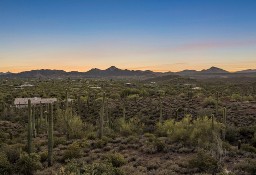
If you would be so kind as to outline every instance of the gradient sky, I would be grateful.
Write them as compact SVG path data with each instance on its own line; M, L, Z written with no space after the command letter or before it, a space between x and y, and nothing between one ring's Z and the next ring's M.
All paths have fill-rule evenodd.
M57 69L85 71L95 67L103 69L113 65L121 68L163 71L179 71L185 69L193 69L200 70L214 65L230 71L235 71L243 69L256 68L256 0L250 0L0 0L0 72L10 71L15 72L34 69Z

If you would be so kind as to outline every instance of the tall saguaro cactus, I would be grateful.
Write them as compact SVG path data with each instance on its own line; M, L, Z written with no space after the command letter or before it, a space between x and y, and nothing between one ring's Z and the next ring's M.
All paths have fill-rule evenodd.
M65 103L66 111L68 108L68 90L66 89Z
M39 127L40 132L41 130L43 118L43 107L41 103L40 104L40 114Z
M33 130L32 134L35 139L36 136L36 125L35 112L36 114L35 110L35 106L33 106L32 109L32 130Z
M33 133L32 128L32 115L31 104L31 100L28 100L28 146L27 144L28 148L28 153L29 155L32 151L32 131Z
M163 104L161 96L159 99L160 101L160 112L159 123L162 124L163 122Z
M226 117L227 113L225 106L223 109L223 122L224 126L223 135L223 140L225 140L226 132L226 127L227 127L226 123L227 115Z
M48 133L48 166L52 166L53 152L53 104L50 104L50 113L49 118Z
M103 92L103 96L102 105L100 113L100 128L99 137L102 138L103 134L104 121L105 107L105 92Z
M79 93L77 96L77 103L78 115L81 116L81 97Z
M214 117L213 113L211 117L212 121L211 120L212 123L212 131L214 131Z
M216 92L216 104L215 109L216 107L215 112L216 118L218 116L218 112L219 98L219 92Z

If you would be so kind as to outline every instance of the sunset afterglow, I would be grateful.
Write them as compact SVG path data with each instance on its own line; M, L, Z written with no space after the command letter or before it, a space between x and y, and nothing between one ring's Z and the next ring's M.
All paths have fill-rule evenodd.
M236 71L244 69L256 68L256 25L255 20L256 16L255 9L256 5L255 1L228 1L205 1L201 0L191 1L160 1L148 0L136 1L132 0L119 2L115 0L105 1L38 1L12 1L2 0L0 4L0 19L1 23L0 34L0 72L18 72L35 69L60 69L68 71L86 71L92 68L105 69L113 65L123 69L135 69L159 71L180 71L186 69L192 69L199 70L208 68L212 66L217 66L230 71ZM204 8L199 7L204 4Z

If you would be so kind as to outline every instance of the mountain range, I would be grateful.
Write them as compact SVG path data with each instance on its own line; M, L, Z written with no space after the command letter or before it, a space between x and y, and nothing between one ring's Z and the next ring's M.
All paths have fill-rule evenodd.
M37 78L41 77L50 78L63 78L67 77L88 78L102 78L106 77L111 78L122 78L127 77L142 78L149 78L168 75L175 75L193 77L197 78L204 77L219 77L242 76L251 76L255 77L256 75L256 69L251 69L235 72L232 73L220 68L216 67L211 67L208 69L204 69L200 71L192 70L185 70L178 72L155 72L148 70L143 71L141 70L134 70L120 69L114 66L112 66L108 68L104 70L103 70L96 68L94 68L86 72L81 72L75 71L67 72L63 70L54 70L46 69L26 71L18 73L0 73L0 77L17 78L15 77L26 78L33 78L37 77Z

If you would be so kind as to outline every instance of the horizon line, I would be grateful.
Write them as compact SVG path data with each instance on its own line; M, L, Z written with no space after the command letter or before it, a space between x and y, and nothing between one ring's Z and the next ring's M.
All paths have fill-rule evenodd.
M53 70L69 72L80 72L82 73L87 72L93 69L106 70L111 67L116 67L118 69L122 70L139 71L147 71L158 72L163 73L172 72L174 73L183 71L187 70L200 71L209 69L213 67L221 69L229 72L232 73L245 70L256 70L252 68L246 68L235 71L232 71L228 70L215 66L210 66L209 68L199 69L183 69L179 71L164 70L150 69L128 68L121 68L114 66L110 66L106 68L105 69L93 67L89 69L83 71L79 70L69 70L65 69L45 68L41 68L19 71L9 71L5 72L0 71L0 73L19 73L32 71L43 70Z

